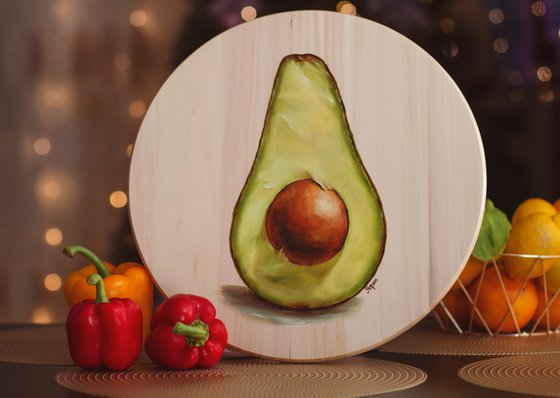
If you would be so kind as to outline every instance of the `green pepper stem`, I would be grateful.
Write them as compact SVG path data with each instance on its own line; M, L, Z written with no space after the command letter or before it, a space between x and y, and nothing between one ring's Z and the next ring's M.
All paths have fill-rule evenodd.
M90 275L87 281L89 285L95 285L96 289L96 304L103 303L109 303L108 297L107 297L104 284L103 279L99 274L94 274Z
M105 264L101 259L88 249L82 246L78 245L72 245L64 248L63 251L64 254L71 258L75 256L76 254L80 254L87 258L95 267L99 275L103 278L105 278L111 275Z
M181 322L176 322L173 328L172 332L175 334L184 335L186 340L187 345L194 347L199 347L203 346L207 341L209 337L209 329L207 324L197 319L189 325L187 325Z

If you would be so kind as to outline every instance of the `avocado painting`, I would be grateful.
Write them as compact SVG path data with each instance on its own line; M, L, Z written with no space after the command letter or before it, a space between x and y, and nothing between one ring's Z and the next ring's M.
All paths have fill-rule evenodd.
M253 165L235 206L230 233L230 248L237 271L244 282L256 295L281 307L298 310L326 308L343 302L359 293L374 276L383 255L386 238L386 222L380 198L359 156L347 120L343 103L334 78L323 61L317 56L310 54L299 55L294 54L283 57L276 75L260 141Z

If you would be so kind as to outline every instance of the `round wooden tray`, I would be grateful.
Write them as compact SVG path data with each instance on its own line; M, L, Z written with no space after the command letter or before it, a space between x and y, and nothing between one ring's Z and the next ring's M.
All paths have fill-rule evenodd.
M486 181L483 148L475 120L461 92L439 64L414 43L399 34L372 21L331 12L303 11L268 16L237 26L206 43L179 66L162 87L147 112L136 142L131 165L129 193L131 222L141 256L162 293L168 296L183 292L205 296L215 303L218 313L228 327L231 347L257 356L292 361L312 361L342 357L367 351L406 331L434 307L455 280L472 249L481 222L486 192ZM240 279L230 255L229 237L233 209L249 173L257 150L279 62L287 55L309 53L323 59L337 83L356 146L365 167L380 196L386 218L387 236L384 257L368 287L349 301L327 309L303 312L282 309L257 298Z

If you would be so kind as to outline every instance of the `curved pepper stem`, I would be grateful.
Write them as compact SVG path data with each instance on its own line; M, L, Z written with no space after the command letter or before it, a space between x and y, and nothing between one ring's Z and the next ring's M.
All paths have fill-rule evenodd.
M194 347L199 347L204 346L209 338L209 328L207 324L197 319L189 325L187 325L181 322L176 322L172 331L175 334L184 335L186 340L187 345Z
M107 297L103 279L99 274L91 274L87 281L89 285L95 285L96 289L96 304L103 303L109 303L108 297Z
M95 267L99 275L103 278L105 278L111 275L109 271L106 266L101 259L88 249L82 246L78 245L72 245L64 248L63 251L64 254L71 258L75 256L76 254L80 254L87 258Z

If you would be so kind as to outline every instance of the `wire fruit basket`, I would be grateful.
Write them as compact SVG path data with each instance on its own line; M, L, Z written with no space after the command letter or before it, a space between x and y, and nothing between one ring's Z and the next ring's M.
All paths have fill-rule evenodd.
M456 283L456 288L450 294L456 295L466 306L466 311L457 312L456 306L446 302L447 296L438 304L432 313L443 331L464 334L513 335L526 336L542 334L560 333L560 287L553 291L549 287L550 276L547 271L550 267L550 263L554 262L553 266L560 267L560 255L536 255L503 253L499 258L483 263L482 271L476 280L466 285L459 279ZM488 319L489 311L484 312L481 305L482 299L481 288L484 278L491 272L496 274L497 298L496 302L501 302L504 308L500 311L498 303L490 312L494 318L492 322ZM507 274L502 264L505 257L509 257L532 261L526 278L515 280L515 290L505 286L513 280ZM531 292L533 302L536 295L538 302L534 311L529 310L530 314L530 320L521 322L519 314L516 310L516 304L527 291ZM535 278L529 278L535 272L540 275ZM510 327L505 329L506 322ZM488 299L484 305L488 306Z

